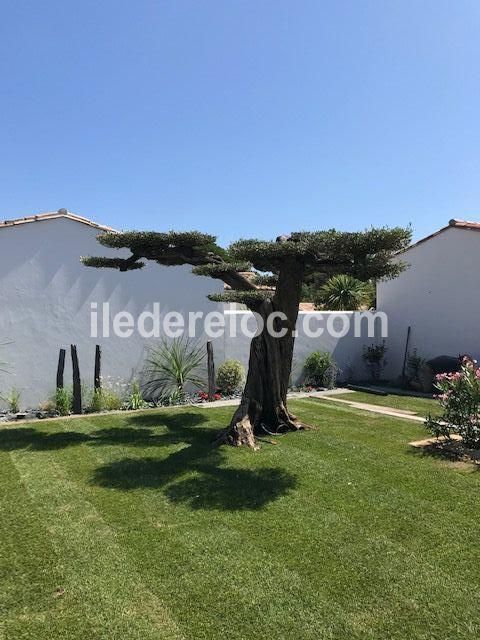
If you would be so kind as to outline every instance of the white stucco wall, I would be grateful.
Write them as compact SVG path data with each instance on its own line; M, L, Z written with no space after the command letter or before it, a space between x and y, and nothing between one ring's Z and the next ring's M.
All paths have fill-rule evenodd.
M411 266L396 279L380 283L377 288L377 308L387 313L389 320L389 331L386 375L393 379L401 374L408 326L411 326L410 349L417 348L419 355L428 359L440 355L456 355L467 352L476 357L480 356L480 286L478 261L480 254L480 232L452 227L406 251L401 258Z
M356 312L300 312L297 324L297 336L295 342L294 355L292 371L292 383L296 384L301 380L304 362L307 356L314 351L330 352L340 369L339 380L356 380L368 378L362 359L363 345L377 343L376 338L369 338L367 324L362 319L360 335L355 336L355 317L359 318L363 314ZM247 367L249 352L250 338L241 331L241 322L245 322L250 334L255 330L256 323L253 315L247 311L230 309L226 311L226 325L230 324L235 328L234 337L226 333L223 339L223 346L222 350L226 359L238 359ZM344 325L338 316L344 316L349 325L349 331L343 337L335 337L332 333L340 334ZM320 328L324 329L323 334L317 337L306 336L306 331L316 331ZM329 316L333 321L333 332L327 332L327 323ZM307 316L311 319L309 326L305 326L304 320ZM379 331L379 326L376 322L376 331Z
M97 343L102 346L102 375L128 379L139 370L147 347L154 341L142 339L136 332L132 338L90 338L90 305L91 301L109 302L112 315L124 309L137 316L144 310L151 310L153 301L160 301L162 314L172 309L187 314L190 310L207 312L220 307L206 299L207 294L222 289L221 283L212 279L192 275L189 267L161 267L151 262L142 270L121 273L115 270L86 268L78 261L81 255L121 255L113 250L104 249L96 240L98 229L69 219L59 218L0 228L0 342L11 343L0 349L0 361L9 362L11 374L0 373L0 392L15 386L23 392L23 405L33 406L51 395L55 386L58 351L62 347L67 349L65 380L67 384L71 381L70 343L77 344L82 378L88 385L93 386L94 350Z

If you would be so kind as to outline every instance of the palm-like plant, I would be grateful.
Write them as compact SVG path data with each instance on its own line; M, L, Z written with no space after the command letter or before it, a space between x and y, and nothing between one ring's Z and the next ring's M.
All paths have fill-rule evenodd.
M316 304L324 307L325 309L337 311L346 310L357 310L365 306L370 306L374 296L374 286L369 282L364 282L349 275L340 274L331 277L320 289L319 294L315 299Z
M202 372L205 355L204 347L186 338L177 338L170 342L164 341L157 347L151 349L146 359L143 375L144 379L143 386L147 395L155 400L165 401L175 396L178 400L183 399L187 385L199 388L204 387L204 378Z

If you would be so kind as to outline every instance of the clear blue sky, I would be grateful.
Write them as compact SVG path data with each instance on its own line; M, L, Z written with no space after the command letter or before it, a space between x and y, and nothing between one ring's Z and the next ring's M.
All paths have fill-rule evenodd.
M2 0L0 10L0 218L28 215L62 207L118 228L177 229L196 228L217 234L224 244L238 237L269 237L299 229L337 228L355 229L373 225L403 225L411 221L417 238L443 225L452 217L480 219L480 2L476 0L42 0Z

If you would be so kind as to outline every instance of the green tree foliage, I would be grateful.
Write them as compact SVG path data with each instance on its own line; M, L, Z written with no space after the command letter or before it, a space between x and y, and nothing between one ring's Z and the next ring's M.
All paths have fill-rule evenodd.
M370 307L375 295L375 289L371 282L364 282L350 275L340 274L330 277L324 285L319 290L314 297L314 301L317 307L321 307L330 310L342 311L343 310L356 310L367 307Z

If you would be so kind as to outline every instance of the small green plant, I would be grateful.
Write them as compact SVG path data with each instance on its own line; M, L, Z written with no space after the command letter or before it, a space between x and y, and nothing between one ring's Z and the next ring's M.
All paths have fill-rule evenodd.
M100 412L104 410L104 399L103 390L99 387L93 390L90 402L88 406L88 411L93 413Z
M104 410L109 411L113 411L121 409L123 405L123 401L121 396L113 390L106 388L102 388L102 398Z
M21 393L17 388L12 388L8 393L0 397L7 405L9 413L20 413L20 403Z
M217 372L216 381L217 387L222 394L229 395L239 390L245 378L245 370L241 362L237 360L231 359L223 362L219 367Z
M306 359L304 364L305 378L305 382L310 385L318 387L323 386L327 386L327 374L336 364L329 352L314 351Z
M143 398L139 383L135 380L132 384L130 394L127 403L127 410L138 410L146 407L147 404Z
M66 416L70 414L72 409L72 394L71 390L64 388L57 388L55 394L54 398L56 411L62 416Z
M385 339L382 343L369 345L363 347L363 352L362 357L368 372L372 381L377 382L380 380L382 371L387 363L385 356L387 349Z
M102 377L101 382L103 409L107 411L119 410L123 408L126 400L128 397L128 383L123 378L107 376L106 377Z
M187 338L181 337L169 342L163 341L160 345L149 352L143 372L144 380L144 387L149 399L162 402L169 398L174 392L178 392L180 397L184 397L187 386L202 388L205 382L202 372L206 352L203 345L199 345Z
M418 355L416 347L414 348L411 354L408 355L406 369L406 378L409 383L420 383L420 373L421 369L425 363L425 360Z
M178 405L183 404L185 397L184 393L178 389L175 389L168 395L163 396L160 402L163 406L174 406Z

